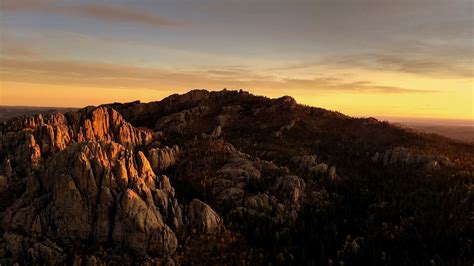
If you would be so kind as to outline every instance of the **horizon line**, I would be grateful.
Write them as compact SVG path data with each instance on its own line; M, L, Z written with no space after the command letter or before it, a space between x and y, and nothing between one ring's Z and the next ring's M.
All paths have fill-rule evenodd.
M474 118L470 119L466 118L456 118L434 117L410 116L371 115L349 115L339 111L335 110L329 110L332 111L336 111L348 116L355 118L374 118L380 121L386 121L394 123L398 123L431 122L437 123L446 122L463 122L468 124L473 123L470 125L463 125L466 126L474 126ZM123 104L136 102L145 103L150 103L155 101L148 102L144 102L137 99L137 100L122 102L110 102L97 105L71 106L57 106L51 105L52 106L31 105L16 105L0 104L0 108L6 108L4 107L15 108L31 108L48 109L52 108L65 109L80 109L85 108L91 106L96 106L112 104L116 103ZM297 103L303 105L319 108L321 107Z

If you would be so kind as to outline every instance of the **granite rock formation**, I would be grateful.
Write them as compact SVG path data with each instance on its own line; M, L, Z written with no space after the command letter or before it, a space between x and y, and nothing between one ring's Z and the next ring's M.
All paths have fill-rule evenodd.
M15 117L0 124L0 264L63 265L200 265L204 264L313 265L404 265L445 264L461 265L472 260L471 204L474 149L472 144L455 142L441 137L416 133L373 119L358 119L318 108L303 106L287 96L276 99L256 96L244 91L218 91L195 90L182 95L172 95L160 101L148 103L137 102L108 104L61 113Z

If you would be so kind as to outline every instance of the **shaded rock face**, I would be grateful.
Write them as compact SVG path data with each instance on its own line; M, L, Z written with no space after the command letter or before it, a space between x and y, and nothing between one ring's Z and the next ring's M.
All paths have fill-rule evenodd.
M163 101L168 107L169 105L168 110L174 107L179 106L183 104L188 104L197 103L204 100L209 99L209 96L210 98L212 94L213 93L206 90L193 90L183 95L175 94L170 96L164 99Z
M5 159L2 166L2 170L1 174L5 176L6 178L10 178L11 177L13 173L11 164L9 159Z
M277 137L281 137L283 134L285 132L293 128L296 124L297 120L295 119L293 120L292 120L287 124L283 125L279 130L275 132L275 134Z
M210 145L216 147L216 152L200 158L206 162L219 160L223 163L214 173L206 176L204 180L197 180L189 179L185 181L204 191L208 191L215 208L221 213L227 214L235 221L255 220L266 219L276 223L287 222L296 220L303 200L306 194L306 185L303 179L289 173L287 168L278 166L271 162L253 158L247 154L239 152L231 145L219 140L211 140ZM177 169L189 169L187 164L179 164ZM185 155L194 157L195 155L189 154Z
M297 107L297 103L295 99L293 97L289 96L284 96L275 100L274 99L275 105L271 108L286 110L293 110Z
M305 156L295 156L291 158L291 162L296 165L299 169L310 172L311 173L315 175L322 175L327 173L328 169L328 165L324 163L317 164L317 156L303 155Z
M384 153L375 153L372 157L372 163L379 163L384 165L382 166L397 165L411 165L423 167L425 170L432 171L438 169L442 166L443 167L448 167L452 165L451 161L447 157L439 155L430 155L416 154L402 147L399 147L394 149L385 151Z
M184 110L174 114L160 118L157 122L155 126L155 130L164 130L170 133L174 133L183 134L184 130L193 119L193 118L201 116L205 114L209 111L209 106L199 106L188 110Z
M340 182L340 178L337 173L337 170L335 166L329 167L329 165L323 162L319 163L317 162L318 160L317 156L313 155L304 155L302 156L295 156L291 158L291 162L301 171L308 174L313 177L325 178L325 179L334 184Z
M63 249L57 245L47 240L43 242L37 242L32 238L13 233L7 233L3 236L9 246L10 251L15 254L21 253L25 256L32 258L32 262L39 264L56 265L63 265L66 260L66 256Z
M183 225L183 219L182 208L177 199L175 191L173 187L171 186L169 178L164 175L159 178L158 189L154 191L157 192L153 195L155 203L159 209L166 223L175 231L181 229Z
M9 160L16 163L18 169L14 169L20 172L25 172L26 170L37 169L41 161L41 150L40 146L36 141L34 136L31 130L25 130L17 133L15 132L0 133L0 151L8 151L8 156Z
M276 180L276 184L271 189L276 192L274 194L278 195L282 201L292 202L297 204L303 196L305 192L305 182L300 178L296 176L283 176L285 177L280 177Z
M92 240L99 244L110 243L128 249L141 256L149 254L156 255L172 254L177 246L177 240L173 232L167 224L165 218L180 220L174 226L181 224L181 211L179 206L170 207L180 217L164 217L159 210L163 206L157 199L161 197L163 201L172 203L176 200L168 182L155 175L143 153L135 154L121 145L113 142L105 143L88 142L75 144L49 158L37 184L28 188L27 192L6 212L5 223L6 231L17 235L14 242L7 240L10 245L30 245L31 240L43 245L42 238L47 237L59 245L67 244L71 240ZM166 216L174 215L171 211Z
M2 167L0 169L0 192L2 192L6 191L9 187L9 179L11 178L12 174L12 168L9 160L7 158L3 163Z
M222 129L221 125L218 125L212 132L210 135L211 138L216 138L220 137L222 133Z
M217 200L233 205L241 205L245 192L248 183L261 179L261 174L254 166L251 161L246 158L244 154L236 153L232 153L229 157L227 163L222 168L217 171L217 176L211 179L212 185L212 192Z
M174 146L172 147L156 148L149 150L148 155L149 153L148 157L150 161L152 169L156 172L161 172L176 164L177 159L180 151L178 146Z
M9 185L7 177L6 177L2 175L0 175L0 193L5 191L7 190Z
M210 206L197 199L193 199L188 206L187 210L186 215L188 226L191 231L196 233L209 234L217 233L223 230L224 228L223 220L221 218L216 212L214 212Z

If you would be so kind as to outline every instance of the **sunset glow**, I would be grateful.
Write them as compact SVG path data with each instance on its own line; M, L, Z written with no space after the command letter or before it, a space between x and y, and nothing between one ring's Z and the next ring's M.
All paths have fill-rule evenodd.
M25 1L1 0L0 79L0 105L75 106L97 105L106 102L155 101L174 93L182 93L194 88L221 89L244 89L256 94L272 97L291 95L301 103L325 108L356 116L387 116L473 119L473 56L472 21L473 3L465 0L445 1L249 1L165 1L152 5L152 1L69 1Z

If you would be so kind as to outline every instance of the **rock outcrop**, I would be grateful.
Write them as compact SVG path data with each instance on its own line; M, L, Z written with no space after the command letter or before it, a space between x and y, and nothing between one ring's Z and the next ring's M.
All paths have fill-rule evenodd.
M212 92L196 90L183 95L174 95L153 103L116 103L59 114L24 116L0 123L0 264L51 265L177 265L291 264L382 264L427 264L426 259L434 258L437 264L469 262L471 239L458 236L469 235L471 181L474 161L472 145L419 134L372 119L355 119L323 109L299 105L289 96L277 99L255 96L243 91ZM433 232L446 232L434 239ZM443 243L450 243L450 249L442 249ZM414 231L418 241L411 241Z
M1 193L7 190L9 186L9 182L7 177L2 175L0 175L0 193Z
M99 244L113 243L130 250L140 256L173 254L177 246L177 239L160 211L163 206L157 199L167 202L176 202L168 181L164 181L153 173L146 157L140 152L136 155L122 145L112 142L107 143L85 142L73 144L49 158L36 186L29 187L23 196L7 211L5 219L6 231L16 235L14 243L7 238L8 245L16 245L20 242L25 246L31 246L30 242L35 241L40 245L44 244L42 239L47 237L60 246L68 244L71 239L86 241L93 240ZM41 256L46 256L41 249L34 249ZM173 206L176 213L180 213L179 206Z
M295 156L291 158L291 162L301 171L308 174L313 177L326 178L330 182L334 184L340 182L340 178L337 173L337 170L335 166L329 167L329 165L323 162L319 163L317 161L317 155L304 155L302 156Z
M283 125L279 130L275 132L275 134L277 137L281 137L283 134L285 132L293 128L296 124L297 120L295 119L293 120L292 120L287 124Z
M305 188L306 186L304 181L300 178L296 176L290 176L285 176L277 178L275 185L271 188L277 196L284 202L298 203L305 193Z
M9 159L5 159L2 165L2 170L0 174L1 174L7 178L11 178L13 172L10 160Z
M5 159L0 170L0 193L6 191L9 187L9 181L12 176L12 169L10 161L7 159Z
M0 150L7 153L16 166L19 173L24 173L38 168L42 160L47 158L55 153L63 150L72 143L87 141L111 141L119 143L128 148L145 145L152 141L152 135L150 131L136 128L124 120L122 116L116 111L112 109L104 107L98 108L87 108L63 114L57 114L44 116L40 114L32 117L22 117L13 119L7 122L0 133Z
M234 153L229 156L226 164L222 168L217 171L217 176L211 179L212 185L212 192L217 200L236 206L241 205L245 193L245 189L249 182L253 182L261 178L261 174L254 166L251 161L246 158L244 154Z
M189 229L194 233L209 234L213 234L218 233L225 229L222 218L208 205L197 199L193 199L187 208L186 216Z
M383 166L396 165L410 165L422 167L426 170L431 171L435 170L441 167L448 167L452 165L451 161L447 157L439 155L434 156L430 155L418 154L411 152L409 150L402 147L399 147L382 153L376 152L372 157L372 162L382 164Z
M172 147L156 148L148 150L148 157L150 161L152 169L156 172L160 173L172 166L175 165L179 155L180 150L178 146L174 146Z
M211 138L218 138L220 137L222 133L222 129L221 125L218 125L212 132L210 135Z
M209 110L209 106L199 106L188 110L184 110L174 114L160 118L157 122L155 126L155 130L164 130L170 133L180 134L184 133L185 128L192 122L193 118L201 116L205 114Z
M259 221L263 219L275 225L282 223L296 221L301 205L306 194L306 185L303 179L289 173L288 168L278 166L272 162L253 158L247 154L239 152L230 144L217 140L211 140L211 150L216 150L216 154L212 153L200 158L206 162L221 161L223 165L215 173L208 175L203 179L197 180L191 179L186 181L191 186L196 186L200 189L208 192L211 199L216 205L212 205L218 210L229 215L233 221ZM177 165L179 169L187 169L193 167L185 165Z

